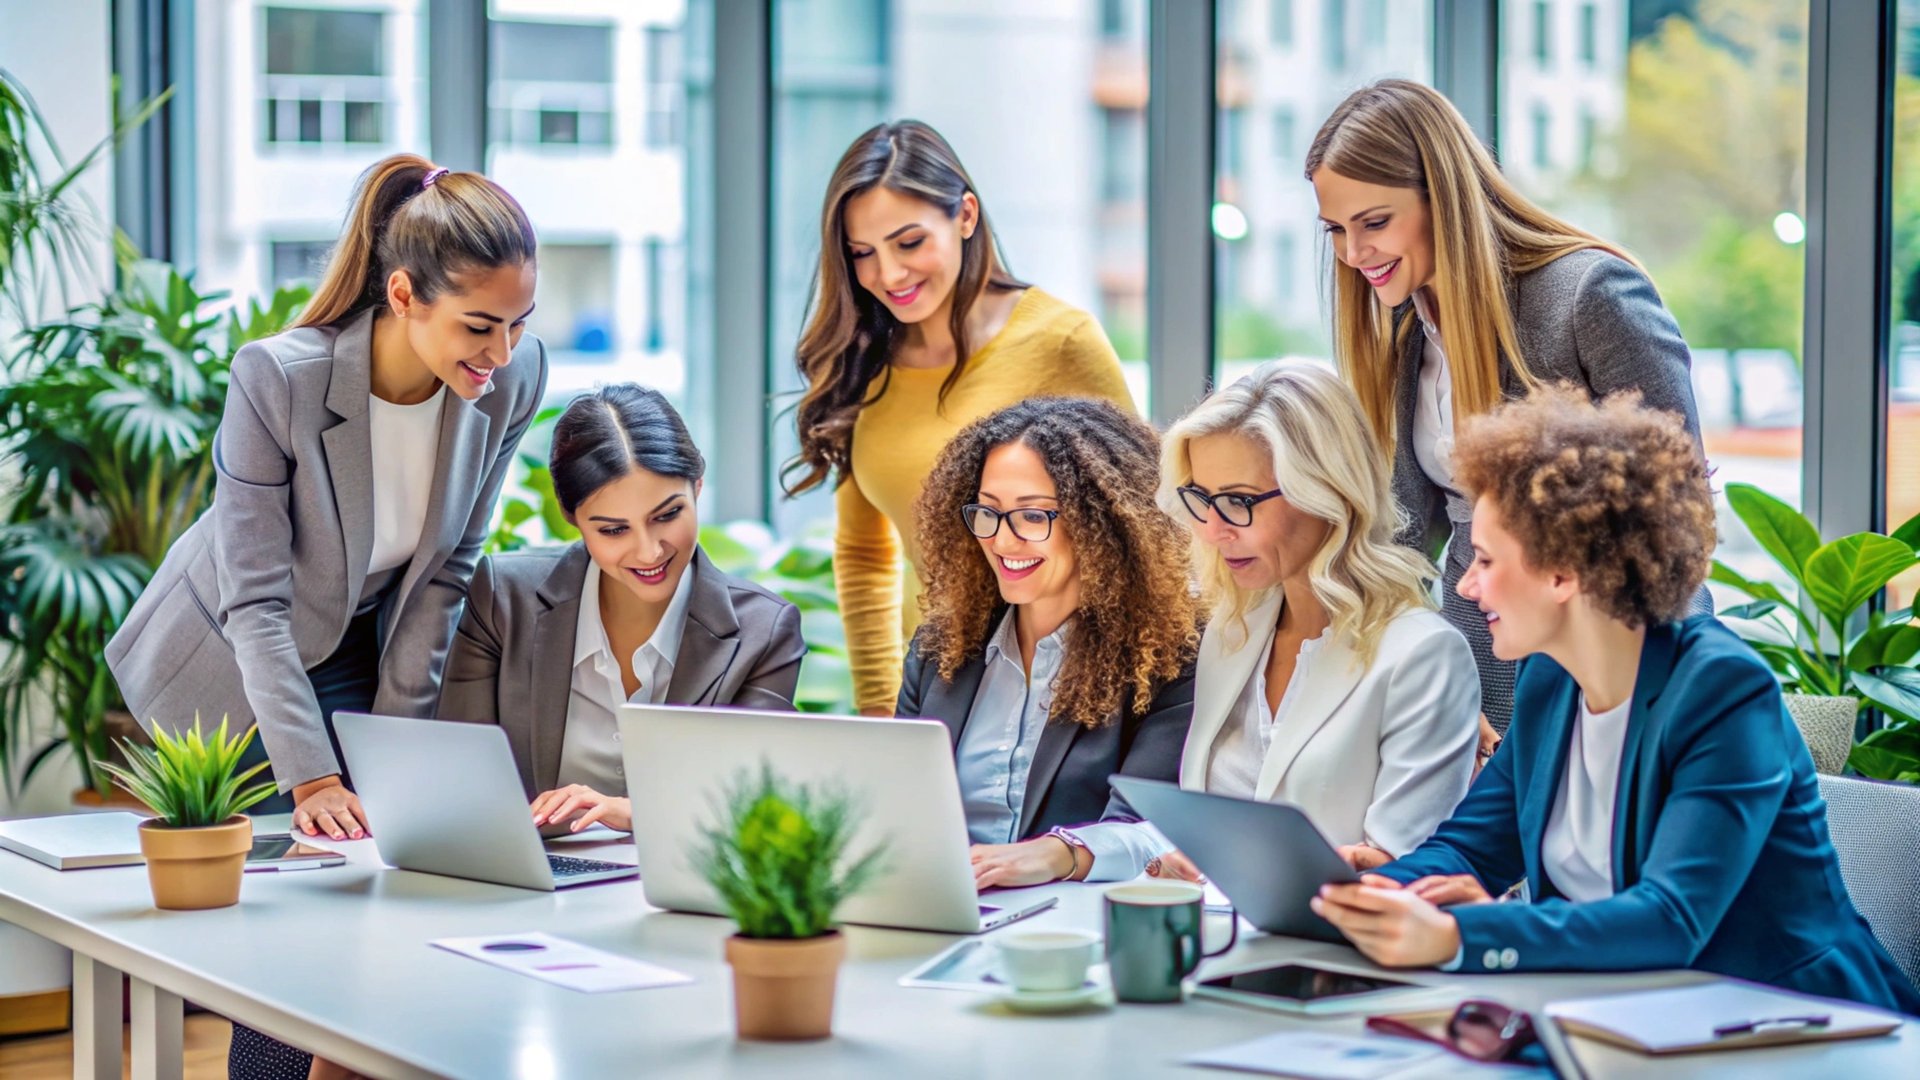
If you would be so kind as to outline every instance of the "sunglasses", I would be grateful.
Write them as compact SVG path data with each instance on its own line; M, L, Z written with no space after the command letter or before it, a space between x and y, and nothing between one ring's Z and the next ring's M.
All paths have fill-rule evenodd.
M1390 1016L1368 1017L1365 1025L1370 1031L1437 1044L1461 1056L1475 1061L1493 1063L1510 1061L1538 1040L1530 1014L1496 1002L1481 1000L1468 1000L1462 1002L1447 1021L1443 1036L1436 1036L1404 1020Z
M1283 492L1279 488L1257 495L1234 493L1211 494L1196 485L1186 485L1177 489L1178 494L1190 515L1198 522L1207 523L1210 513L1218 515L1221 520L1234 527L1245 527L1251 525L1254 508L1257 504L1280 496Z

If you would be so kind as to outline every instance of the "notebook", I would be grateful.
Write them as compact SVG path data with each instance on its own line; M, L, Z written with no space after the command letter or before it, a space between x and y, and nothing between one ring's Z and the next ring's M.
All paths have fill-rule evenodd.
M0 821L0 849L11 851L59 870L144 864L137 827L146 817L132 812L102 812Z
M1719 981L1703 984L1550 1003L1546 1011L1570 1032L1643 1053L1655 1055L1867 1037L1889 1034L1903 1023L1899 1017L1858 1006L1735 981Z

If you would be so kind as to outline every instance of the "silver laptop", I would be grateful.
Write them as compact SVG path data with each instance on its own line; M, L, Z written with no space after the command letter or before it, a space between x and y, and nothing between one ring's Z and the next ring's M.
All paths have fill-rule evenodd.
M381 858L394 867L545 891L636 875L637 867L621 863L548 854L534 825L505 733L495 725L401 718L340 712L332 720L356 790L371 820L374 840Z
M845 901L837 916L843 922L956 933L978 933L1050 907L1054 901L995 895L1006 904L985 903L974 887L968 840L948 729L937 721L863 718L690 707L625 705L619 719L643 889L650 904L667 909L714 914L724 913L711 887L695 869L692 858L702 827L718 819L723 791L741 775L756 775L764 761L789 782L837 786L856 800L858 827L846 851L854 858L885 842L885 869L864 892Z

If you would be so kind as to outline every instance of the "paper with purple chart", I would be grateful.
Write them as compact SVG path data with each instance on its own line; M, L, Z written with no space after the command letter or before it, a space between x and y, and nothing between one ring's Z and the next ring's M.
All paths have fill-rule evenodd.
M442 939L431 942L433 946L579 992L594 993L642 989L693 983L692 977L675 971L566 940L544 933L530 933Z

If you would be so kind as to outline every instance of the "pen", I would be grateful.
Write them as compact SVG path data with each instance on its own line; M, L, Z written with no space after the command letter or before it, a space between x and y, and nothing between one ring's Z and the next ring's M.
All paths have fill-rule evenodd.
M1830 1016L1825 1014L1811 1014L1807 1015L1754 1019L1715 1027L1713 1031L1715 1039L1736 1035L1757 1033L1765 1029L1777 1027L1790 1027L1813 1028L1825 1027L1830 1021Z

